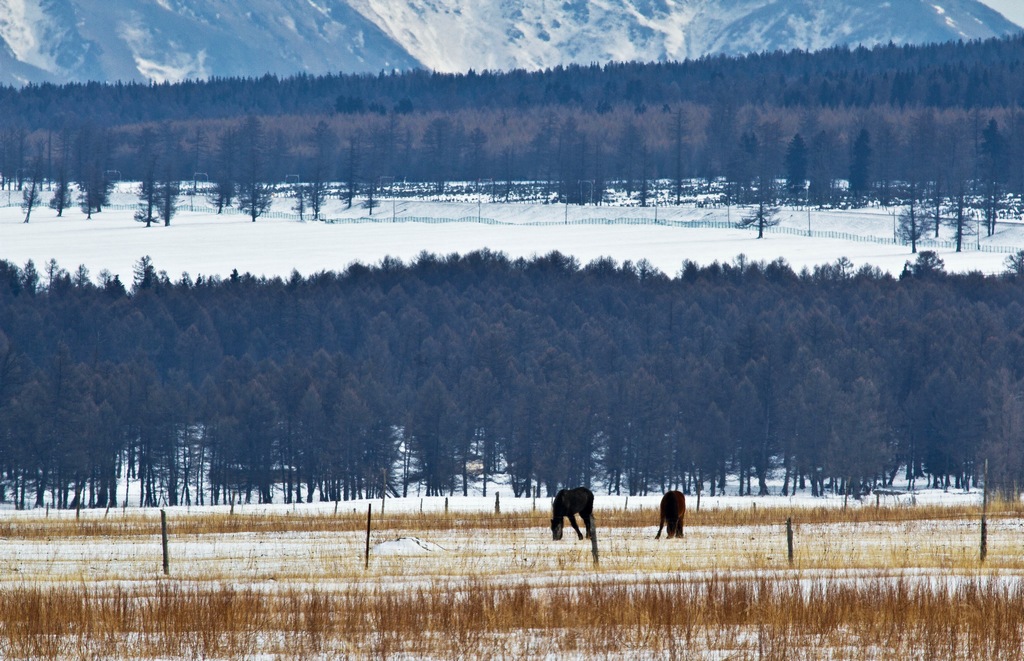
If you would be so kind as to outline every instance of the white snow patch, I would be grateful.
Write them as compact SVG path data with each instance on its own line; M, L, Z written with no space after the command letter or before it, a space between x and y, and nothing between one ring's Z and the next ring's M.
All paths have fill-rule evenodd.
M418 555L444 551L444 549L436 544L413 537L401 537L393 540L374 545L372 548L373 553L377 555Z
M7 44L18 60L47 71L53 72L59 69L54 58L42 50L47 44L43 43L39 36L46 31L47 16L38 1L16 0L0 0L0 36Z
M205 65L206 53L204 49L194 56L184 53L168 54L173 56L175 62L158 62L146 59L136 54L135 59L136 66L141 75L154 83L175 83L190 79L201 79L208 78L210 74Z
M132 53L136 68L143 77L155 83L174 83L193 78L207 78L210 74L205 65L206 51L202 50L194 55L174 49L174 43L167 44L165 50L154 46L152 35L146 28L124 22L120 27L120 35ZM155 59L149 54L157 54L161 59Z

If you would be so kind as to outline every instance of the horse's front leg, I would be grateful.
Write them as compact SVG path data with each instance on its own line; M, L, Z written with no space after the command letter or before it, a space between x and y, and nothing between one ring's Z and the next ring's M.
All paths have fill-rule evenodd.
M574 514L569 514L568 516L570 523L572 527L576 532L580 540L581 540L585 537L578 526L576 519ZM589 534L589 527L588 532Z

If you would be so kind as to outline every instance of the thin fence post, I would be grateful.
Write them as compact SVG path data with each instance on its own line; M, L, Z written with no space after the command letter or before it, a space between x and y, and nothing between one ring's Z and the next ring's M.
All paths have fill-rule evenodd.
M446 516L448 515L449 509L449 501L448 497L445 497L444 511Z
M591 547L594 565L598 565L599 561L599 555L596 526L592 517L591 516L590 527Z
M787 548L788 550L788 561L791 566L794 560L793 534L792 523L792 517L788 517L786 523Z
M986 518L983 514L981 521L981 530L980 553L980 562L985 562L987 555L987 525Z
M364 569L368 569L369 563L370 542L372 511L372 503L368 505L367 518L364 561Z
M161 509L161 526L162 548L162 567L164 575L169 575L169 555L168 544L167 519L165 510Z
M495 514L500 514L500 493L496 492L495 495Z
M981 520L980 558L981 563L985 561L987 556L987 505L988 499L987 495L988 489L988 461L986 458L985 465L983 492L983 508Z

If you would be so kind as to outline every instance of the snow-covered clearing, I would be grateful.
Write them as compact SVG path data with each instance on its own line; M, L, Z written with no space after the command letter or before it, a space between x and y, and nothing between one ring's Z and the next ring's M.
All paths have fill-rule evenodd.
M896 275L913 256L908 247L893 243L895 209L880 208L850 211L783 209L779 225L759 241L754 230L721 228L736 223L747 210L735 208L591 206L489 203L485 196L475 202L435 202L384 198L372 214L360 205L346 211L340 201L332 199L323 216L333 222L298 222L289 197L275 198L274 212L253 222L239 213L213 214L199 198L184 198L183 208L168 227L156 224L148 228L133 220L135 198L130 185L122 184L112 198L113 205L89 220L75 207L59 218L47 207L35 209L27 225L15 192L9 206L0 208L0 257L21 266L30 258L40 270L52 259L71 272L83 263L95 278L104 269L130 284L133 265L145 254L174 281L183 274L227 277L233 269L258 275L287 277L293 270L305 275L325 270L342 271L354 261L371 265L388 256L410 261L423 251L443 255L487 249L525 258L557 250L576 257L582 265L604 256L620 262L645 259L668 276L675 276L686 259L701 264L733 262L740 253L755 261L786 260L795 271L848 258L856 268L869 264ZM947 245L920 248L936 250L948 271L1000 273L1008 254L1024 247L1024 226L1018 222L1001 222L994 237L969 236L961 254Z

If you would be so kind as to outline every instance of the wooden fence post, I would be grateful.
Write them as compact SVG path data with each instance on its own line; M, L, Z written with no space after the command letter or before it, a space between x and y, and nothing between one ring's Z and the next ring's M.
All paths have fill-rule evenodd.
M793 564L794 556L793 539L792 518L788 516L786 523L787 546L788 550L788 561L791 566Z
M500 493L496 491L495 496L495 515L500 514Z
M598 565L599 561L598 541L597 540L596 525L591 517L590 527L591 547L594 565Z
M169 575L169 557L168 544L167 523L167 519L165 510L161 509L161 526L162 548L162 558L163 556L162 566L164 575Z
M988 465L988 461L986 458L985 465L983 492L983 510L981 520L980 560L982 562L986 561L987 553L987 509Z
M372 504L368 504L366 532L365 547L365 557L364 569L368 569L369 561L371 527L372 509Z

